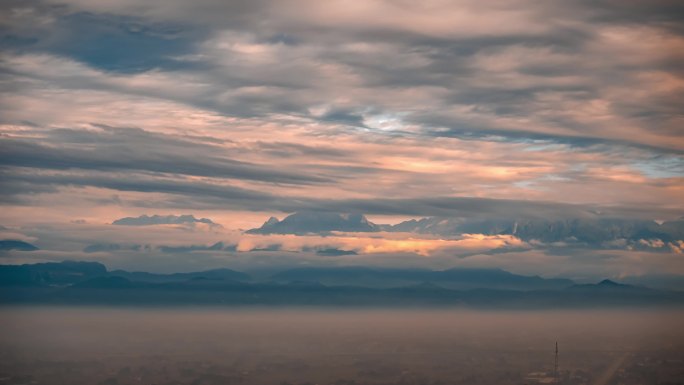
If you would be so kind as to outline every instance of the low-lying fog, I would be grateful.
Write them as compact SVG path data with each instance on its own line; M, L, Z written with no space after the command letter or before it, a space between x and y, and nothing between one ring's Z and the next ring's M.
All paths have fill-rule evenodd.
M0 308L0 384L287 384L528 384L554 380L554 348L557 340L559 348L559 384L648 383L681 383L684 375L684 311L612 311L484 312L457 310L399 310L393 311L369 310L255 309L249 310L68 308Z

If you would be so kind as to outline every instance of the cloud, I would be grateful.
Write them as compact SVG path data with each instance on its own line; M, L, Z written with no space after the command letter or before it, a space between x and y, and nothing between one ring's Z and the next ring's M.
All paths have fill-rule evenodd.
M184 215L166 215L168 216L154 215L150 216L144 215L137 217L128 217L117 219L112 222L113 225L136 226L165 225L188 225L192 226L198 224L205 224L211 227L220 225L207 218L195 218L193 215L188 214Z
M665 246L665 244L662 240L658 239L640 239L638 242L639 245L642 245L651 248L661 248Z
M227 208L260 211L266 209L285 212L307 211L340 212L348 211L387 215L418 216L443 216L491 218L560 218L595 217L597 212L607 217L628 217L649 219L658 216L672 217L672 209L653 206L636 207L571 204L559 202L463 197L387 198L359 199L326 199L310 197L293 197L276 195L223 184L200 182L185 179L167 178L146 178L130 176L126 180L105 174L69 175L52 174L48 175L2 173L3 182L15 186L27 186L16 192L25 194L32 191L49 191L56 186L88 186L125 191L148 193L160 193L188 197L177 200L169 199L166 203L173 207L183 206L193 208L204 208L220 206Z
M122 15L105 15L86 12L73 12L52 8L52 14L46 8L41 11L32 10L21 14L29 23L32 15L36 18L41 18L45 22L31 30L23 29L23 35L15 36L15 44L33 51L48 52L62 56L68 56L103 70L130 73L146 71L157 68L177 68L184 64L173 59L182 54L190 54L194 52L194 42L205 32L197 29L189 30L176 23L149 23L134 16ZM123 48L126 54L121 55Z
M680 240L676 240L678 241L670 242L668 243L668 247L670 248L672 252L676 254L680 254L684 253L684 241Z
M85 169L103 171L143 171L211 177L236 178L285 183L315 183L325 182L325 178L285 171L278 171L262 165L257 165L230 159L225 152L215 146L186 139L151 133L139 129L99 126L90 131L61 129L44 131L40 141L34 137L28 140L3 140L0 145L3 154L1 159L3 166L24 167L44 169ZM50 143L59 143L61 147L56 147ZM202 157L194 156L201 153Z
M109 252L115 252L123 250L128 250L139 251L142 249L141 245L129 245L111 244L96 243L98 244L93 244L86 246L82 251L86 253Z
M335 248L324 248L316 250L316 254L322 256L329 256L333 257L349 255L355 255L359 254L355 251L349 250L343 250Z
M13 0L2 3L0 130L0 200L5 225L40 242L42 257L55 258L72 252L85 258L123 258L132 265L138 252L153 266L155 256L173 255L169 263L180 269L194 263L211 265L216 241L237 246L255 262L280 263L275 253L293 263L326 260L364 261L371 250L374 263L422 263L423 255L431 255L431 263L515 263L505 258L518 258L528 270L537 268L534 260L577 272L595 264L643 270L646 263L633 256L648 255L666 266L681 248L677 239L663 239L644 233L645 245L631 239L600 246L608 260L592 261L572 243L517 245L513 239L462 239L446 248L440 240L338 235L335 242L241 238L237 229L258 226L259 218L303 211L323 213L346 212L393 217L392 222L428 216L491 220L506 218L581 219L606 218L671 220L681 215L684 205L684 140L680 107L684 104L684 34L681 2L667 0L542 3L530 0L507 2L456 1L398 2L394 1L305 3L298 0L217 1L160 1ZM135 218L150 212L172 215L189 211L222 222L227 228L198 233L162 225L131 228L102 225L117 217ZM127 249L131 245L165 245L167 251ZM101 251L83 253L90 244Z
M333 3L311 7L292 2L291 6L302 11L293 13L283 2L262 2L247 5L225 4L209 1L192 8L166 2L145 8L126 3L98 7L75 0L57 8L36 3L32 6L10 6L10 26L17 35L22 34L19 21L47 19L41 33L34 32L20 50L66 57L103 70L102 64L146 71L145 76L115 77L116 82L107 81L107 75L90 72L91 81L71 76L69 81L101 88L169 99L238 116L290 114L317 120L361 127L373 114L402 115L402 120L426 124L418 130L431 135L446 131L461 136L529 138L585 145L604 142L681 152L682 142L676 136L676 108L681 100L681 83L675 69L683 58L675 53L682 44L681 33L672 27L677 14L663 11L677 6L667 3L645 8L643 4L622 5L612 18L615 6L595 7L579 1L550 7L520 0L515 8L465 1L458 4L405 5L400 7L389 1L354 7ZM98 56L112 52L111 45L128 53L106 60ZM331 105L326 114L310 113L322 104ZM120 58L135 58L141 62L119 63ZM381 22L369 14L385 14ZM638 28L633 28L637 16L642 17ZM79 32L88 27L89 35ZM238 8L246 13L234 15ZM651 129L658 122L660 130Z
M222 242L217 242L211 245L202 245L180 246L159 246L160 250L165 253L186 253L198 251L236 251L236 245L227 244L227 245Z
M514 236L508 235L463 234L457 238L443 239L426 237L415 234L400 234L374 233L373 237L365 233L340 233L321 237L313 235L304 236L290 235L244 235L240 237L237 247L239 252L262 251L272 251L291 252L314 251L319 255L360 255L408 253L428 257L434 255L450 253L454 255L468 255L474 252L483 252L496 249L527 247L525 243Z

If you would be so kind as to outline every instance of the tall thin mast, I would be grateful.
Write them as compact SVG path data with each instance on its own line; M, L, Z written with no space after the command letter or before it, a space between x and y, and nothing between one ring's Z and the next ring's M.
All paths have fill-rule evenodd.
M559 382L558 363L558 342L556 342L555 347L555 353L554 372L554 383L558 384Z

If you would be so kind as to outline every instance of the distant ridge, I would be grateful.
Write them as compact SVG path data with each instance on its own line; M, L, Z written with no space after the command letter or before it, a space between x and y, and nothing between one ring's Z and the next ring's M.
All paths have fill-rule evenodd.
M643 239L659 239L665 242L680 240L684 239L684 220L675 220L659 224L651 220L642 220L595 217L559 220L533 219L468 220L461 218L448 218L431 217L418 220L410 220L385 228L386 231L397 231L429 234L445 236L466 233L473 233L491 235L498 235L502 234L513 235L523 240L536 240L546 242L554 242L571 240L594 245L604 242L622 239L636 241Z
M8 240L0 240L0 251L4 250L9 251L9 250L28 251L34 251L40 249L36 246L27 242L16 240L6 239Z
M352 232L370 232L379 231L379 227L371 222L362 214L346 214L323 212L297 212L286 217L281 221L274 217L271 217L259 228L248 230L247 233L252 234L296 234L300 235L314 233L324 233L333 231Z
M536 276L526 276L518 275L499 269L465 268L455 268L438 271L419 269L400 269L357 267L310 267L290 269L273 275L271 279L277 282L306 281L314 281L329 285L350 285L383 288L389 288L409 285L430 284L451 289L460 289L489 288L523 290L552 289L562 289L575 284L572 280L559 278L547 279Z
M197 218L192 215L187 214L185 215L168 215L164 216L158 215L154 215L150 216L146 215L142 215L138 217L126 217L115 220L111 223L114 225L133 226L167 225L168 224L194 224L201 223L213 226L220 226L220 225L207 218Z
M122 270L116 270L109 273L110 275L125 278L133 281L156 282L176 282L201 278L218 280L248 281L252 278L247 274L229 269L222 268L196 272L164 274L159 274L144 272L130 272Z
M666 242L677 242L684 239L684 219L669 221L658 223L653 220L606 218L592 214L585 218L578 218L558 220L542 219L527 219L523 218L488 220L446 217L430 217L408 220L394 225L376 224L369 221L361 214L346 214L323 212L298 212L287 216L281 221L272 216L260 227L246 231L251 234L324 234L333 231L360 232L374 232L378 231L401 232L436 235L448 237L464 234L512 235L525 241L558 242L569 242L597 246L601 246L612 241L623 240L633 242L634 247L646 247L640 242L657 239Z
M595 284L588 284L574 285L568 288L571 290L590 290L595 291L618 290L652 290L645 287L636 286L627 284L618 283L609 279L605 279Z
M107 271L104 265L94 262L68 261L56 262L19 265L0 265L0 285L4 286L15 285L41 286L58 285L68 285L96 277L106 275Z
M291 269L260 281L240 279L251 278L245 274L227 269L219 269L190 273L163 274L117 271L109 272L99 262L61 262L26 265L0 265L0 305L37 304L63 304L105 306L133 305L150 306L210 305L215 306L328 306L423 307L427 306L508 309L586 308L597 307L649 307L660 306L680 308L684 306L684 292L656 290L621 284L608 280L593 284L562 286L570 280L549 280L538 277L519 276L499 269L452 269L440 271L403 269L377 269L364 267Z

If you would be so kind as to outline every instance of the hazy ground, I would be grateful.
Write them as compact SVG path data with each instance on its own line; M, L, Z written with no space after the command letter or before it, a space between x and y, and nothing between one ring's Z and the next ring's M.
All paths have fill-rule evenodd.
M0 309L0 384L239 384L523 384L549 380L548 375L534 372L552 372L554 343L558 340L560 376L565 384L669 384L682 383L684 373L684 311L633 311L499 312L412 310L314 310L310 309L250 310L66 308L27 307Z

